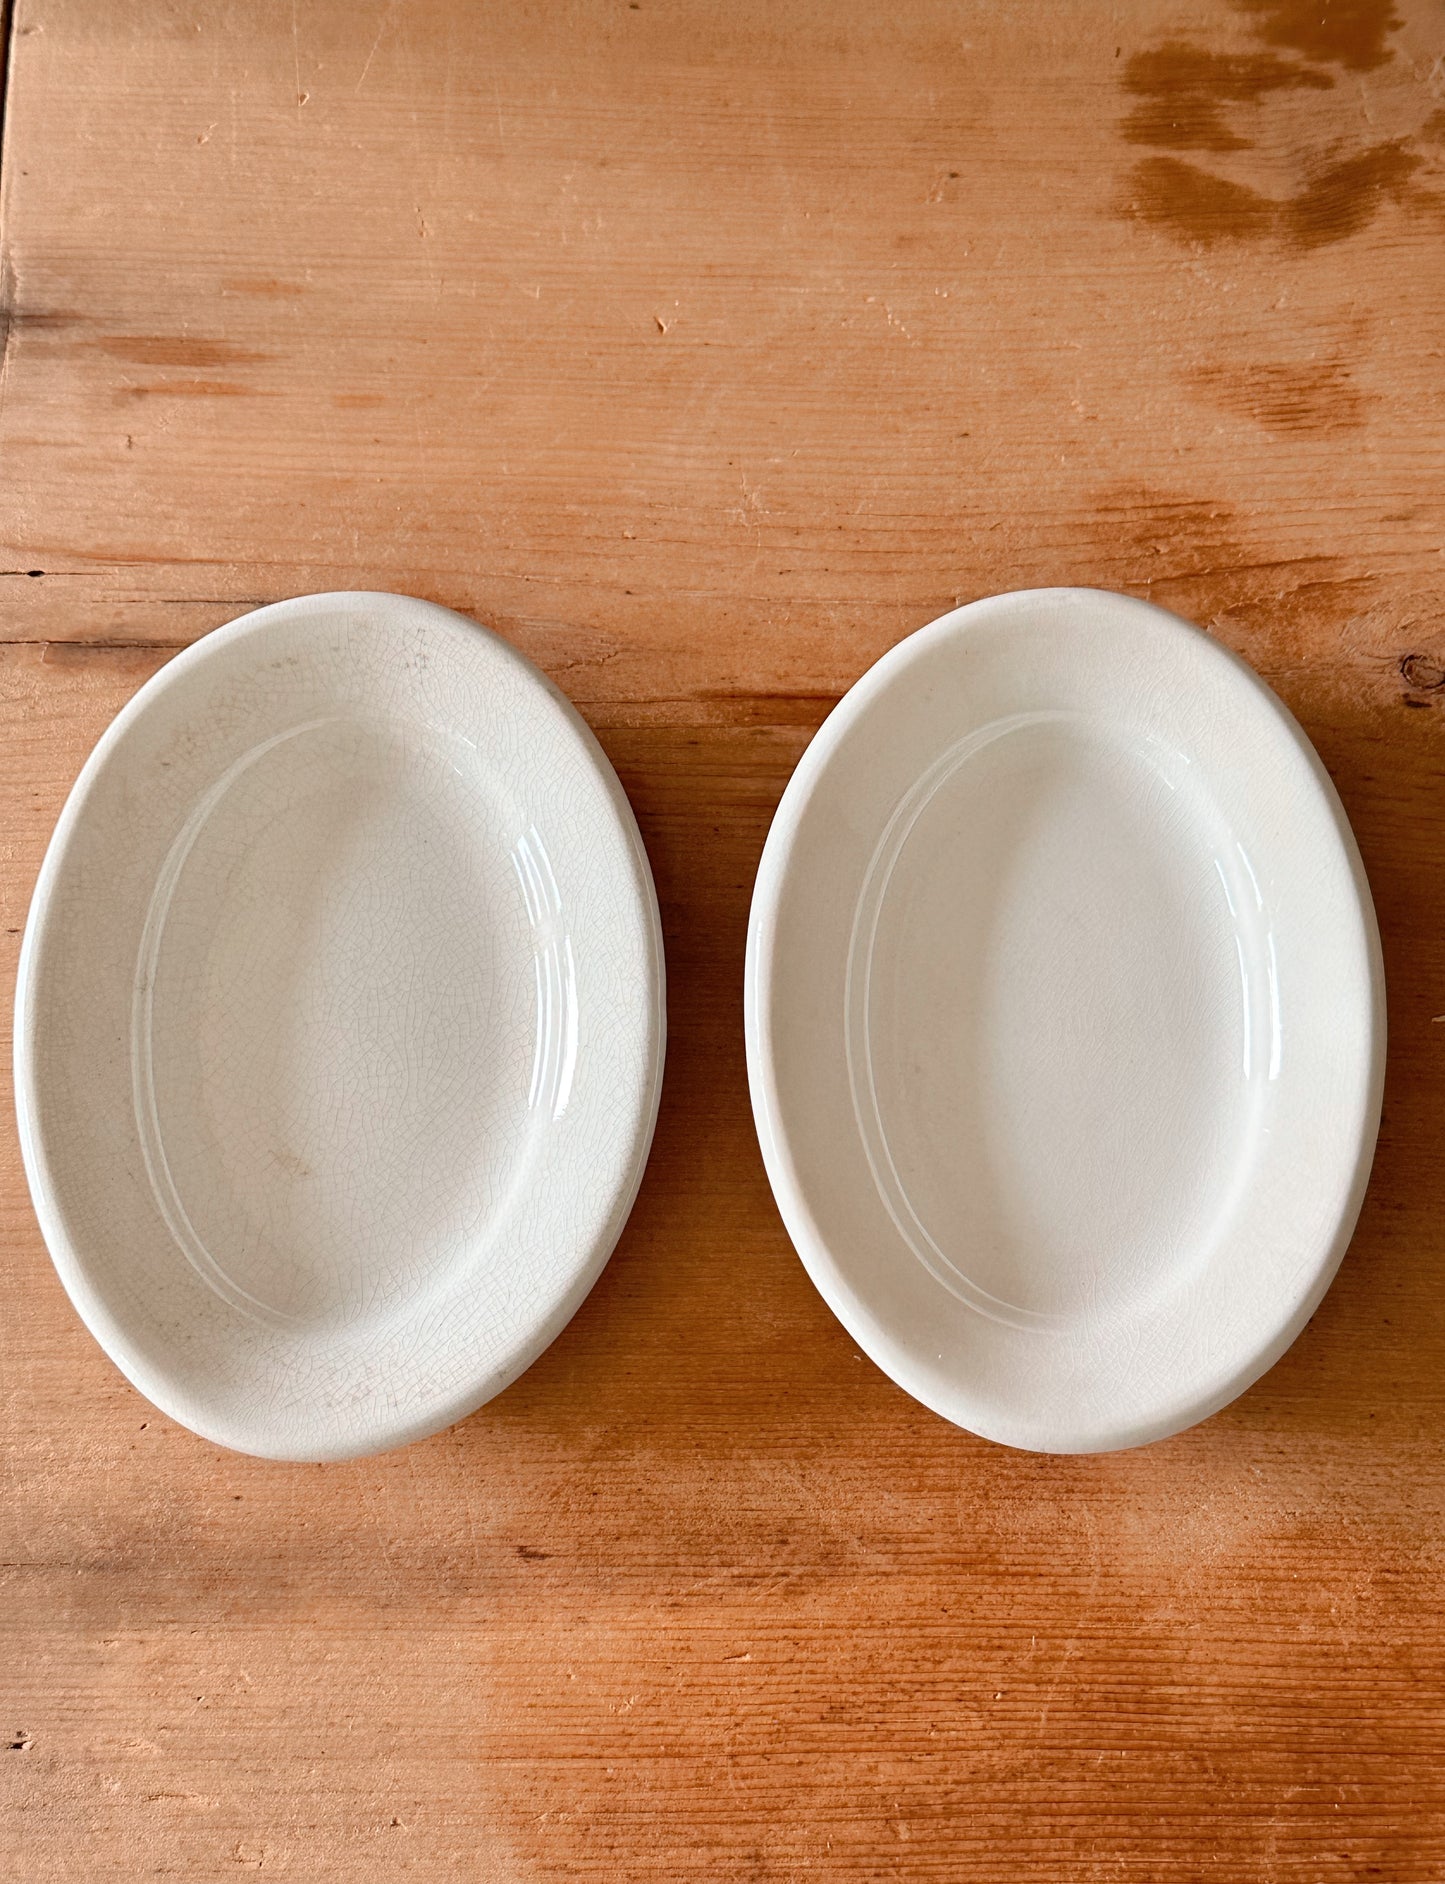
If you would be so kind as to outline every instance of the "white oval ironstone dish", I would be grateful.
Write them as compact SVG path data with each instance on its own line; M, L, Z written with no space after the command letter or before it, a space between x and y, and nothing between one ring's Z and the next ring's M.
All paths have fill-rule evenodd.
M124 708L92 753L65 807L38 880L22 951L17 999L16 1080L24 1161L44 1236L75 1307L123 1373L160 1408L207 1438L258 1455L319 1461L403 1445L463 1417L517 1376L563 1328L601 1271L631 1208L654 1128L664 1048L662 944L653 881L633 816L613 769L571 705L517 651L451 610L391 594L345 593L288 600L244 616L175 657Z
M787 787L768 838L753 899L746 979L747 1060L761 1146L781 1215L818 1290L861 1348L917 1399L973 1432L1020 1448L1073 1453L1135 1445L1185 1428L1232 1400L1286 1349L1320 1301L1350 1240L1378 1130L1385 1036L1383 977L1373 906L1356 846L1334 788L1302 730L1253 672L1202 632L1151 604L1104 592L1060 589L1002 595L959 609L903 641L858 682L824 724Z

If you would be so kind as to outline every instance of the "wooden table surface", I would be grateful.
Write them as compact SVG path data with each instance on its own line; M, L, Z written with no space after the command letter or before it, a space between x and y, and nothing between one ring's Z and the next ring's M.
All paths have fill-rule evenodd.
M84 754L123 701L179 647L252 605L314 588L382 587L434 598L494 625L562 684L597 730L635 803L660 887L670 971L671 1058L655 1153L633 1220L595 1292L560 1340L511 1390L448 1434L347 1466L276 1466L223 1452L170 1425L121 1380L70 1310L40 1244L8 1121L0 1143L0 1849L8 1879L591 1880L937 1880L1440 1884L1445 1853L1445 18L1436 0L1068 0L1037 7L949 0L593 0L490 7L453 0L14 0L3 160L4 363L0 386L0 881L7 976L44 844ZM1361 1226L1332 1293L1294 1349L1235 1406L1170 1442L1101 1458L1030 1457L948 1428L864 1362L812 1290L771 1205L746 1102L740 994L747 897L767 822L790 770L832 701L889 645L961 598L1054 582L1152 595L1244 653L1304 721L1355 821L1385 933L1391 1032L1384 1130Z

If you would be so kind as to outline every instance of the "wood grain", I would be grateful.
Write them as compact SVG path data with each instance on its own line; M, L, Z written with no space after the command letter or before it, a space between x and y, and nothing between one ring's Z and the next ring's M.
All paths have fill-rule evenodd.
M8 1126L1 1147L0 1845L17 1880L275 1875L309 1880L812 1879L1436 1884L1445 1873L1445 1022L1445 370L1445 21L1427 0L1052 5L576 4L492 9L435 0L177 6L162 0L15 0L1 185L4 350L0 376L0 904L8 975L45 839L89 744L166 653L250 605L313 587L399 587L496 625L563 684L597 728L639 810L665 909L673 1039L658 1145L633 1222L596 1291L556 1346L508 1393L449 1434L381 1460L317 1469L222 1454L170 1425L121 1381L73 1316L43 1254ZM1339 1280L1301 1341L1250 1394L1198 1430L1136 1453L1062 1460L1007 1453L943 1426L864 1363L812 1292L772 1209L748 1117L741 1040L741 955L751 877L776 796L830 702L887 646L958 598L1051 581L1147 594L1207 625L1279 689L1321 748L1357 828L1384 927L1392 1025L1385 1126L1364 1218Z

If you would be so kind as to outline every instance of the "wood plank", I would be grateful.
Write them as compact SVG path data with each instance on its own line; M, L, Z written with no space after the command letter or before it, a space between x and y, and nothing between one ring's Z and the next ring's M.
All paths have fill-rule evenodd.
M495 624L567 687L597 728L637 808L659 883L669 957L671 1049L657 1149L625 1240L572 1327L520 1382L470 1421L407 1452L345 1466L281 1467L226 1454L169 1425L120 1380L69 1310L40 1245L8 1123L0 1135L0 1635L0 1847L25 1880L117 1877L839 1879L1435 1884L1445 1870L1445 1303L1445 1023L1445 628L1442 624L1445 33L1428 5L951 6L602 6L493 12L422 0L180 11L156 1L18 0L1 187L6 340L0 388L0 922L7 979L44 842L89 744L167 652L252 603L318 586L402 587ZM1275 684L1319 744L1358 831L1384 928L1392 1022L1384 1133L1362 1224L1335 1288L1295 1349L1246 1397L1195 1431L1137 1453L1071 1460L1012 1454L946 1428L863 1362L807 1284L771 1205L748 1114L741 1041L741 953L752 874L776 796L828 705L882 649L959 597L1053 580L1129 588L1201 620Z

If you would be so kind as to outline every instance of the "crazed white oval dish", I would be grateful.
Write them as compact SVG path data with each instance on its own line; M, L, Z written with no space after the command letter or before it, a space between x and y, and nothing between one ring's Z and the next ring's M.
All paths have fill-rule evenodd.
M1381 1097L1386 1016L1379 942L1368 885L1342 806L1304 732L1247 666L1200 631L1148 603L1098 591L1057 589L1003 595L960 608L896 646L842 700L802 758L771 827L753 895L746 974L747 1063L763 1155L783 1220L817 1288L860 1347L917 1399L975 1433L1024 1449L1081 1452L1136 1445L1192 1425L1236 1396L1282 1353L1320 1302L1351 1236L1371 1164Z
M209 1439L264 1456L327 1460L398 1446L456 1421L503 1388L553 1340L595 1281L630 1211L655 1125L664 1050L663 961L656 897L644 848L617 776L577 713L540 673L496 636L446 609L390 594L342 593L287 600L241 618L177 655L122 710L91 755L63 811L38 881L21 953L16 1024L17 1105L26 1170L46 1243L77 1310L120 1368L158 1407Z

